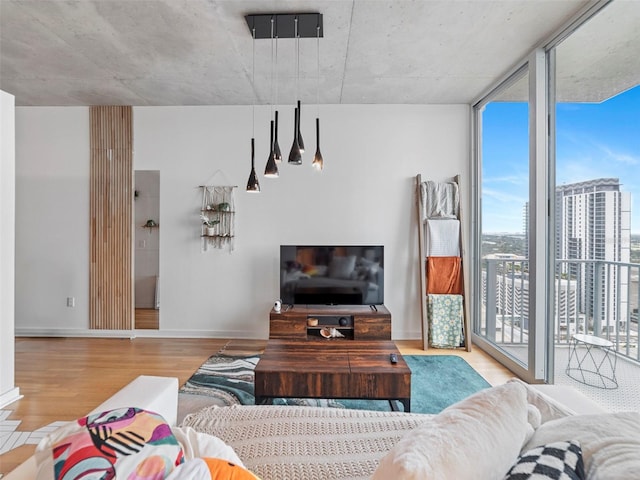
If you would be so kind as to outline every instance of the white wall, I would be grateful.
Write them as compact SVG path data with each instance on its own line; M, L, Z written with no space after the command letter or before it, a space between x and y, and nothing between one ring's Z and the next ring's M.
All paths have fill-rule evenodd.
M468 179L469 106L400 106L361 105L321 107L322 150L326 167L321 175L309 167L315 146L314 107L307 107L308 117L303 119L303 132L307 146L303 166L281 165L280 179L265 179L262 175L268 151L268 107L256 107L256 167L263 192L255 195L244 192L250 167L251 107L134 107L134 169L160 171L160 266L161 292L160 331L136 334L173 336L192 335L228 337L267 338L268 312L278 294L279 244L313 243L376 244L385 245L385 303L393 315L393 338L420 338L416 213L414 190L414 175L439 180L461 173ZM23 271L17 285L17 328L19 333L80 334L87 328L88 226L88 109L18 107L18 239L25 244L17 250L17 267ZM236 251L200 251L200 192L198 184L236 184ZM33 216L52 216L52 245L35 241ZM290 148L293 115L290 107L281 110L280 144L286 157ZM28 193L47 185L48 197L44 205L31 201ZM32 298L35 286L50 286L37 303ZM64 307L65 297L73 295L78 299L75 310Z
M14 293L15 230L15 127L14 96L0 90L0 219L0 285L0 408L9 403L19 398L19 389L15 387Z
M68 331L86 330L88 326L89 234L89 112L85 107L64 108L52 107L17 107L16 115L16 331L49 334L61 329ZM72 309L66 306L66 297L74 297L76 306Z

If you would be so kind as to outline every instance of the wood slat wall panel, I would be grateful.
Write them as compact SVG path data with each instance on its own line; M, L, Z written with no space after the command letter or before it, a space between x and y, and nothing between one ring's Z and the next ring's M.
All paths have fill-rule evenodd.
M90 108L90 147L91 151L90 190L90 329L128 330L133 328L134 311L132 249L133 230L132 221L133 174L132 135L132 106L96 106Z

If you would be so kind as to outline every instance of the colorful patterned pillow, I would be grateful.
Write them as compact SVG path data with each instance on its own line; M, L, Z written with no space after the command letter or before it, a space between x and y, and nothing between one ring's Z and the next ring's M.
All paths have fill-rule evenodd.
M53 471L55 480L68 480L80 478L93 478L139 480L163 480L179 465L184 461L182 448L172 433L170 427L159 414L132 407L112 410L90 415L80 419L52 435L45 443L53 456ZM38 448L42 450L42 443Z

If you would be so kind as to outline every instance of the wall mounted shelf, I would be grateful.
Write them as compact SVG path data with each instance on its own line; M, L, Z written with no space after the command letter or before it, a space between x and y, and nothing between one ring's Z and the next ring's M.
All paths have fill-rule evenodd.
M220 249L228 247L230 252L233 250L235 233L235 208L233 192L236 186L224 186L200 185L199 187L202 191L202 201L200 209L200 215L201 227L200 236L202 244L202 251L207 251L210 247Z

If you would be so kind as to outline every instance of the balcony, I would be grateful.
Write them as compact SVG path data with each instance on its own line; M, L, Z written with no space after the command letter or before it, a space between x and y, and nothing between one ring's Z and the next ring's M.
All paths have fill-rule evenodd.
M640 410L640 352L638 346L638 302L640 295L640 264L587 260L557 260L553 286L554 316L553 332L555 356L554 383L573 386L608 410L615 411ZM526 365L528 352L528 316L529 296L528 259L521 257L502 258L493 256L483 259L482 282L482 313L475 331L499 347L519 363ZM565 371L568 363L572 337L576 333L592 335L611 341L615 354L618 388L606 389L598 386L593 374L586 373L586 385L568 376ZM596 363L604 360L604 352L596 348L592 350ZM602 365L604 375L611 375L611 367L605 361ZM580 355L586 353L585 346L581 345L576 352Z

